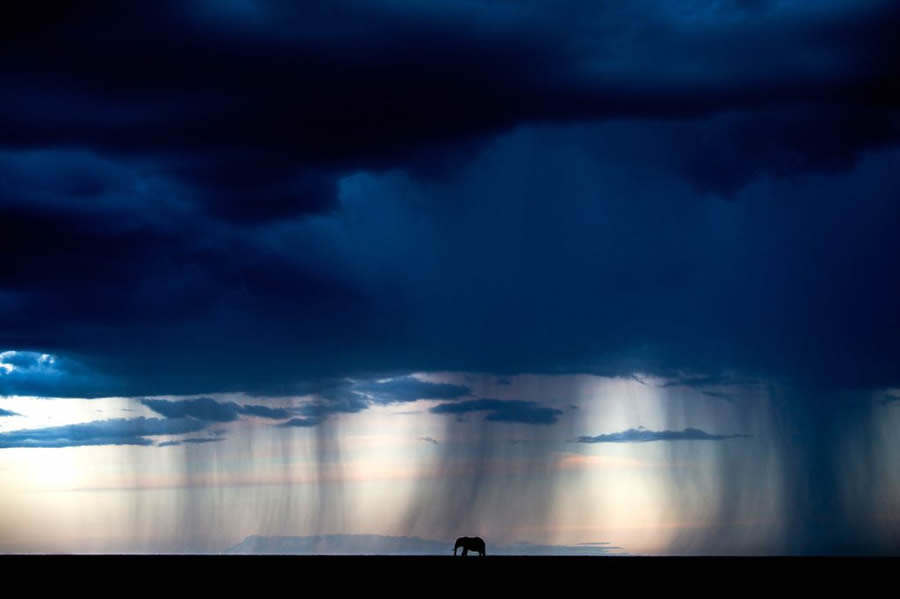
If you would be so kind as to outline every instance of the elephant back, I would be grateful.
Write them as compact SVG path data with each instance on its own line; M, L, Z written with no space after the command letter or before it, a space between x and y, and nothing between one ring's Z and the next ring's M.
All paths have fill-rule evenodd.
M455 543L455 549L461 547L464 549L464 556L466 551L473 551L484 555L485 551L485 541L480 537L458 537Z

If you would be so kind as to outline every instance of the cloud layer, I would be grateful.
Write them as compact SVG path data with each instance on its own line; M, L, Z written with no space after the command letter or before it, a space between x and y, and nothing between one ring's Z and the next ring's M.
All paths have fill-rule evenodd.
M153 441L147 437L162 435L176 435L198 431L207 427L208 423L193 419L170 419L136 418L134 419L114 419L62 426L37 429L12 431L0 433L0 448L51 448L106 445L153 445Z
M240 405L233 402L218 402L211 398L200 398L196 399L172 401L173 400L149 399L142 399L141 403L157 413L167 418L183 418L188 417L211 422L230 422L236 420L242 415L250 415L270 419L287 419L291 414L288 410L280 408L272 408L260 405Z
M484 420L494 422L516 422L530 424L554 424L563 412L557 409L541 406L535 402L516 400L478 399L453 403L443 403L431 408L430 412L438 414L452 414L461 415L473 412L488 412Z
M577 443L638 443L656 441L719 441L747 437L743 434L711 434L696 428L687 428L681 431L664 430L656 431L645 429L640 427L628 429L624 431L594 436L581 436L577 438Z

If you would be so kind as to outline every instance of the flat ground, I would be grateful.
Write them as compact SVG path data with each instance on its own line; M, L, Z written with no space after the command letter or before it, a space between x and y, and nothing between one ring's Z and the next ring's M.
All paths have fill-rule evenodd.
M307 556L0 556L0 571L9 585L16 579L34 590L121 597L131 593L185 596L189 592L216 599L221 594L260 597L268 595L299 597L311 594L341 594L350 591L408 593L426 597L464 592L466 597L506 597L510 593L544 593L598 597L620 592L638 596L659 593L693 597L796 590L805 592L853 590L856 594L894 589L900 568L899 558L790 558L648 557L520 557L496 556L479 557Z

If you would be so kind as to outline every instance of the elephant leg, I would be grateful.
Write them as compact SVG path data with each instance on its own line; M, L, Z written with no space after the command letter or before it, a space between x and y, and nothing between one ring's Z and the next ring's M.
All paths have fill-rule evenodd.
M468 548L467 547L463 547L462 556L466 556L468 552Z

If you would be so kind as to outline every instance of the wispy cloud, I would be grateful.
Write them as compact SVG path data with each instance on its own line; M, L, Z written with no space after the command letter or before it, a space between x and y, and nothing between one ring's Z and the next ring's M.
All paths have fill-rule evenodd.
M2 409L0 409L0 417L11 416L17 416L20 415L14 412Z
M421 399L437 399L441 400L454 399L471 394L470 388L465 386L447 383L435 383L421 380L411 376L404 376L381 382L367 383L353 386L355 390L370 396L376 403L393 403L415 401Z
M157 444L158 447L164 447L179 446L185 444L202 444L223 441L224 437L208 437L204 438L188 438L180 440L162 442Z
M236 420L242 415L249 415L271 419L285 419L291 417L291 412L282 408L272 408L260 405L242 405L232 402L219 402L207 397L195 399L174 401L157 399L142 399L141 403L157 413L167 418L182 418L187 417L201 420L219 422L230 422Z
M730 393L720 391L702 390L703 395L716 399L720 399L726 401L731 402L735 401L736 397L735 395Z
M304 428L317 426L335 414L342 414L357 413L367 409L371 402L361 395L352 391L350 387L338 387L319 394L319 398L291 411L296 417L277 425L281 427L300 427Z
M624 430L625 431L594 436L581 436L577 438L577 443L635 443L657 441L718 441L736 438L748 437L748 435L740 434L711 434L697 428L687 428L681 431L673 431L669 430L655 431L641 427Z
M459 415L472 412L487 412L486 421L515 422L531 424L554 424L563 412L560 410L541 406L535 402L515 400L502 400L485 398L474 400L450 403L442 403L430 409L431 413L442 414L454 414Z
M239 407L239 414L247 415L270 419L277 420L289 418L291 414L289 410L282 408L275 408L259 405L244 405Z
M688 387L703 390L704 388L717 387L757 387L762 383L758 380L753 378L734 375L735 374L713 374L711 375L688 375L678 376L666 381L659 386L667 388L672 387Z
M52 448L105 445L153 445L153 441L147 438L160 435L175 435L196 432L207 427L208 423L194 419L173 419L137 418L135 419L118 419L98 421L55 427L13 431L0 434L0 448Z
M316 426L322 422L322 419L307 417L302 418L294 418L279 424L276 426L289 428L292 427L301 427L303 428Z
M435 445L439 443L440 442L433 438L428 436L423 436L425 437L417 437L417 440L426 442L431 444L435 444Z
M199 399L174 401L158 399L140 399L141 403L155 412L167 418L195 418L200 420L220 422L228 422L236 420L240 413L236 403L220 403L208 397L198 398Z

